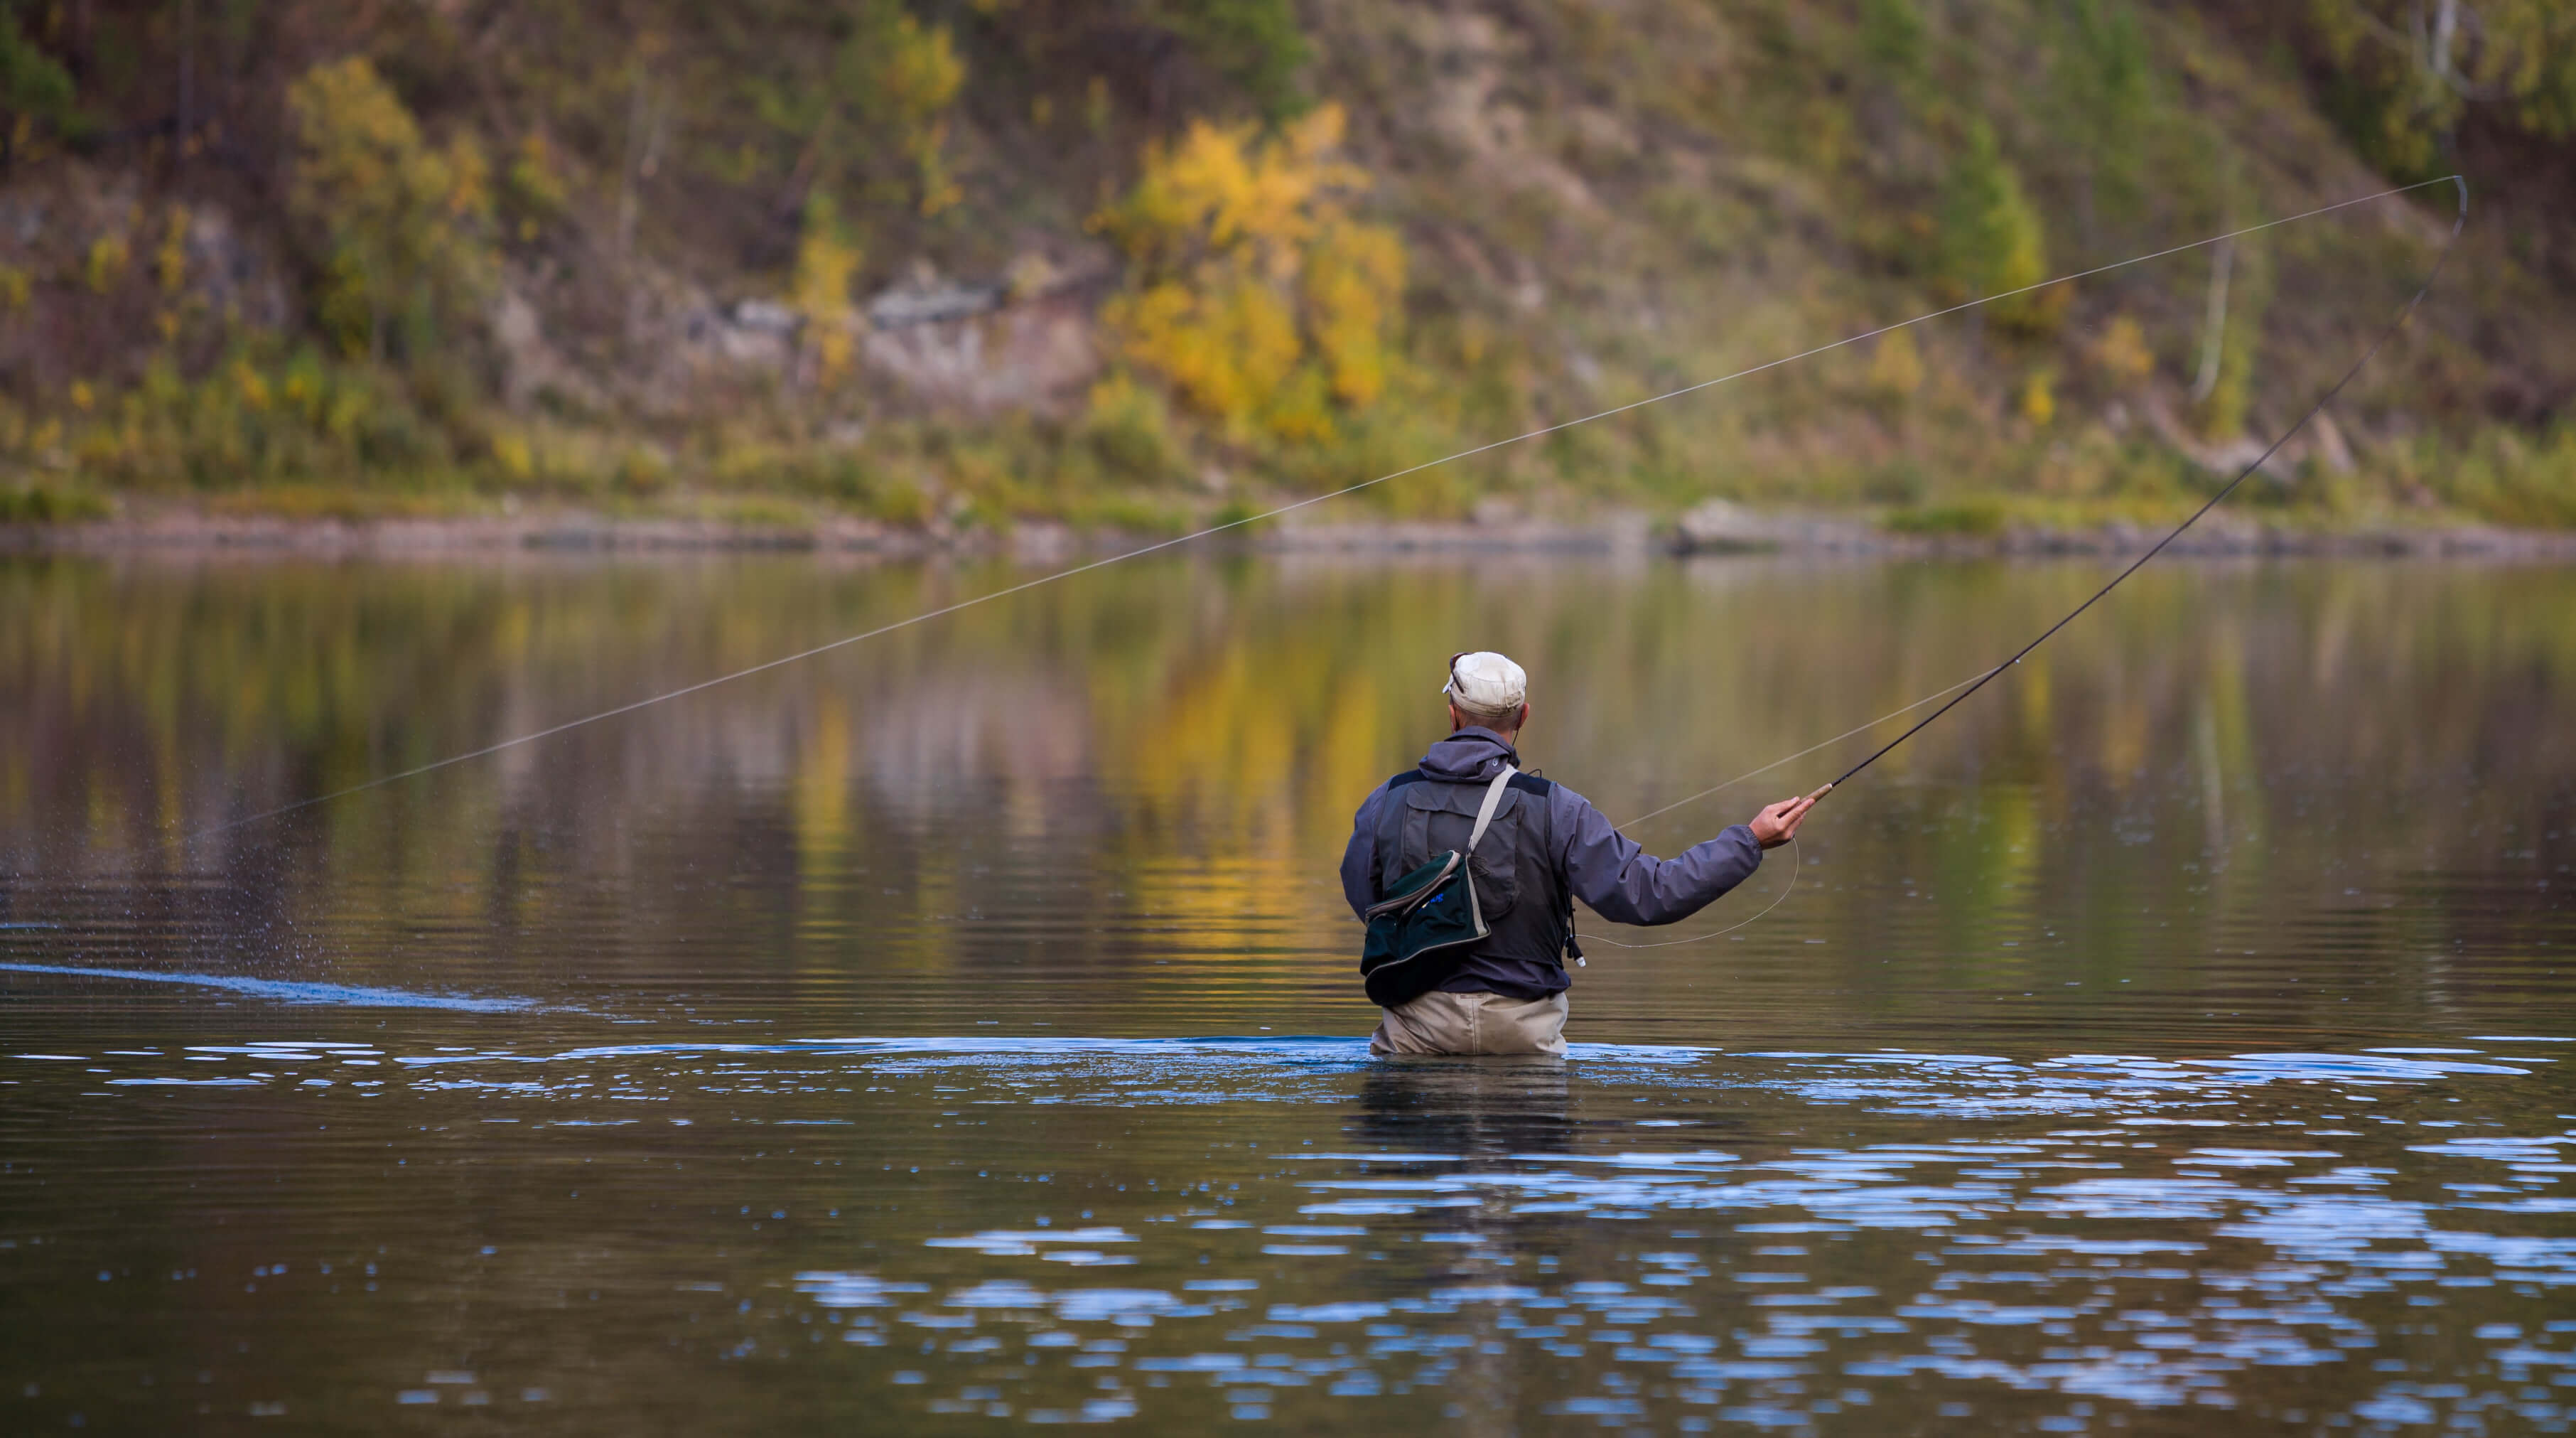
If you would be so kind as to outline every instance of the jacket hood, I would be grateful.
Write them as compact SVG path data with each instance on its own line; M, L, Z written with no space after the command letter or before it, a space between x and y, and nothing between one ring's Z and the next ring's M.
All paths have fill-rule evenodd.
M1435 779L1459 782L1490 782L1499 765L1507 763L1517 767L1520 763L1516 750L1493 731L1478 726L1457 731L1431 746L1419 765L1421 772Z

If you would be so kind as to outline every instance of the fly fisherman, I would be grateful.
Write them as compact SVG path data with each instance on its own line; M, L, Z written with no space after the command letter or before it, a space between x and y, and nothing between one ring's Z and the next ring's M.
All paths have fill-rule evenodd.
M1499 652L1454 655L1444 690L1452 733L1431 747L1419 766L1382 784L1361 804L1340 871L1346 899L1371 930L1362 964L1370 995L1385 1011L1370 1045L1374 1054L1563 1054L1570 979L1562 960L1582 957L1572 932L1574 898L1614 922L1657 926L1684 920L1738 885L1758 868L1763 850L1788 843L1820 794L1780 801L1668 861L1646 855L1578 793L1519 769L1515 740L1529 716L1525 670Z

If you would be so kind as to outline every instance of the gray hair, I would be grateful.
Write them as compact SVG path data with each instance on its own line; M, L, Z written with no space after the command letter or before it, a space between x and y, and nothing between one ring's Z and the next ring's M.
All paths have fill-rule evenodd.
M1509 705L1499 711L1489 710L1469 703L1453 693L1448 702L1463 716L1481 725L1498 731L1517 727L1526 708L1526 703Z

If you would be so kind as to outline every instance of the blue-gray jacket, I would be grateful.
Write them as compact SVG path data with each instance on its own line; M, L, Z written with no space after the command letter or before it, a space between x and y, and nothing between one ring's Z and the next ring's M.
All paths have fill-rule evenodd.
M1662 925L1686 919L1742 882L1758 868L1763 853L1749 828L1736 824L1670 860L1657 860L1624 836L1584 798L1562 784L1552 784L1545 795L1556 886L1607 919L1625 924ZM1571 983L1562 965L1471 953L1458 974L1439 987L1449 992L1492 992L1518 998L1542 997L1564 990ZM1503 763L1520 764L1515 749L1492 730L1470 726L1431 746L1418 768L1426 778L1453 783L1488 782ZM1340 872L1346 898L1357 915L1381 899L1380 817L1392 787L1383 783L1360 805Z

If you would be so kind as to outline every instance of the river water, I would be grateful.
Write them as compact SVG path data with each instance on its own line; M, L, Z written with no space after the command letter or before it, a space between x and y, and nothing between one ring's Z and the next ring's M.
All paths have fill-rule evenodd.
M1001 568L849 567L800 559L412 564L0 562L0 1429L407 1431L475 1421L527 1432L980 1432L1051 1422L1322 1431L2565 1432L2576 1389L2576 570L2397 563L2162 563L1829 803L1741 892L1674 932L1586 930L1637 943L1769 916L1717 940L1630 952L1599 944L1577 979L1567 1061L1373 1061L1333 868L1356 801L1437 735L1442 660L1464 647L1505 648L1535 675L1526 759L1620 818L1656 808L1976 673L2093 588L2103 564L1149 561L1102 572L437 773L267 819L230 821L846 634L1025 577ZM1859 738L1635 829L1666 854L1865 753Z

